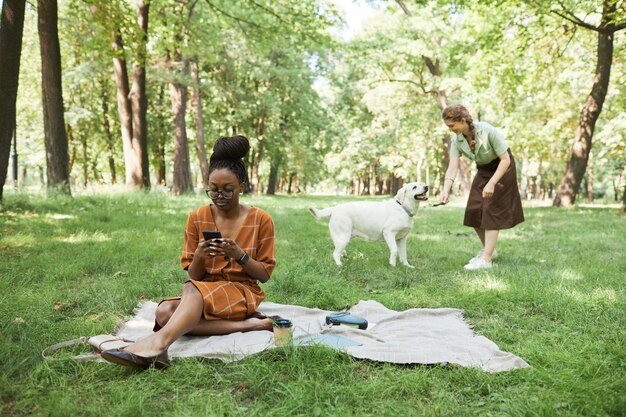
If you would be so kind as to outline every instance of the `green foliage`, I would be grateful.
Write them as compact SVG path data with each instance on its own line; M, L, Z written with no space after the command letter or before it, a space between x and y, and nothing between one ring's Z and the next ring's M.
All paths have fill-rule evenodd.
M338 310L362 300L374 299L392 309L456 307L461 309L476 331L530 363L529 369L494 374L450 365L404 366L362 361L330 349L308 347L268 351L235 363L198 359L180 359L167 370L139 372L98 362L79 362L71 358L87 349L82 346L59 351L42 361L40 351L55 342L112 331L144 297L155 300L178 294L186 276L179 264L183 227L187 212L207 202L202 196L169 197L158 193L43 198L36 195L7 195L0 211L0 385L0 415L235 415L312 416L483 415L620 415L624 413L626 303L623 278L626 223L618 210L578 208L567 211L526 207L527 221L501 235L495 269L471 274L461 268L480 246L472 231L461 226L462 209L455 204L442 208L420 207L408 243L409 260L416 269L387 266L388 251L384 242L351 241L343 268L336 267L331 257L331 243L326 223L314 220L307 211L308 206L326 207L348 198L312 197L246 197L245 202L266 209L276 221L278 265L270 281L263 286L269 301Z
M181 73L181 59L198 61L206 143L208 151L217 137L238 132L251 138L262 183L266 184L272 169L283 183L296 178L301 190L344 188L359 192L354 182L387 181L393 177L439 181L443 162L442 140L449 134L440 120L441 99L468 104L475 117L493 124L505 133L518 160L542 167L535 179L544 191L554 187L562 176L585 97L590 93L596 57L596 34L563 18L565 8L591 24L599 24L600 0L550 2L429 0L406 2L412 15L405 15L395 1L362 3L377 6L375 15L363 24L364 29L352 39L344 40L337 34L343 22L337 2L326 0L203 0L199 1L151 0L147 52L148 137L152 177L157 171L166 173L166 185L170 181L173 156L173 124L168 83L175 81L194 88L190 75ZM118 31L124 43L123 53L130 73L134 62L144 60L137 54L140 35L134 2L120 0L60 1L59 18L66 119L71 135L72 185L113 181L108 162L111 157L120 183L124 168L112 59L111 38ZM41 186L45 178L39 49L35 5L28 3L26 9L23 51L17 107L18 151L25 185ZM608 188L624 166L624 128L626 71L619 58L626 53L624 30L615 34L613 67L604 109L594 129L593 163L598 187ZM193 176L200 175L194 146L190 146ZM617 1L616 23L624 20L624 1ZM187 131L197 128L188 110ZM109 122L110 140L105 129L105 117Z
M349 180L364 173L372 165L381 167L384 172L398 174L408 179L415 178L416 167L429 167L431 173L437 171L442 157L441 138L447 134L440 121L440 96L445 94L449 103L462 102L469 106L475 118L487 121L504 131L516 157L542 166L541 187L548 187L560 180L576 129L583 100L590 91L596 60L596 33L577 27L551 11L562 6L581 14L594 11L593 2L565 2L552 8L537 2L504 1L458 2L430 1L410 5L412 16L406 16L393 1L363 25L368 29L345 45L332 74L334 107L338 124L344 129L343 141L335 147L338 155L327 158L329 169L339 178ZM602 167L622 164L622 156L613 143L623 142L615 128L620 125L619 114L604 112L596 128L594 147L602 147L601 154L612 156L594 161ZM605 107L619 109L623 115L626 102L617 98L623 88L624 72L620 65L615 65ZM624 37L621 32L615 39L615 58L624 50Z

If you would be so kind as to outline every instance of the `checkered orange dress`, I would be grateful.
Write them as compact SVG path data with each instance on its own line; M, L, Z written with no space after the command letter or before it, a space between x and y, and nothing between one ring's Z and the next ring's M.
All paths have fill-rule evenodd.
M234 259L225 259L221 256L206 258L205 265L206 272L203 280L189 280L200 291L204 300L204 319L209 320L228 319L226 320L243 320L255 312L258 306L264 298L264 292L259 286L256 280L252 279ZM252 206L237 235L232 238L250 257L263 265L269 276L272 274L276 261L274 223L267 212ZM186 270L192 261L203 230L217 230L217 226L214 220L211 210L211 205L206 205L190 213L187 220L184 233L184 245L181 258L182 267Z

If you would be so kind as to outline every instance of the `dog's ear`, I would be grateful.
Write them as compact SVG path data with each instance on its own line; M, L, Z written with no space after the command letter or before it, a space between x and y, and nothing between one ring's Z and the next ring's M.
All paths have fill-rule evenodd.
M396 195L396 200L402 203L404 201L406 193L406 186L403 186L403 187L399 189Z

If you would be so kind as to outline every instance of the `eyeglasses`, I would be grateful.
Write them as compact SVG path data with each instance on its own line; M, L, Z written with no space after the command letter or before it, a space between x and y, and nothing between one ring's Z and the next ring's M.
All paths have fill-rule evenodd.
M217 199L220 195L225 199L230 199L232 198L234 194L234 190L219 190L205 189L205 191L208 197L212 199Z

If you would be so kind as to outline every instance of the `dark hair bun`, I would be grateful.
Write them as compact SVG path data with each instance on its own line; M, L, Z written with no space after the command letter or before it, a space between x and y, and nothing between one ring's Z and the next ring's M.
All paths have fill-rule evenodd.
M216 142L213 148L213 152L210 158L211 161L224 160L239 160L247 156L250 148L249 140L244 136L238 135L231 137L220 137Z

